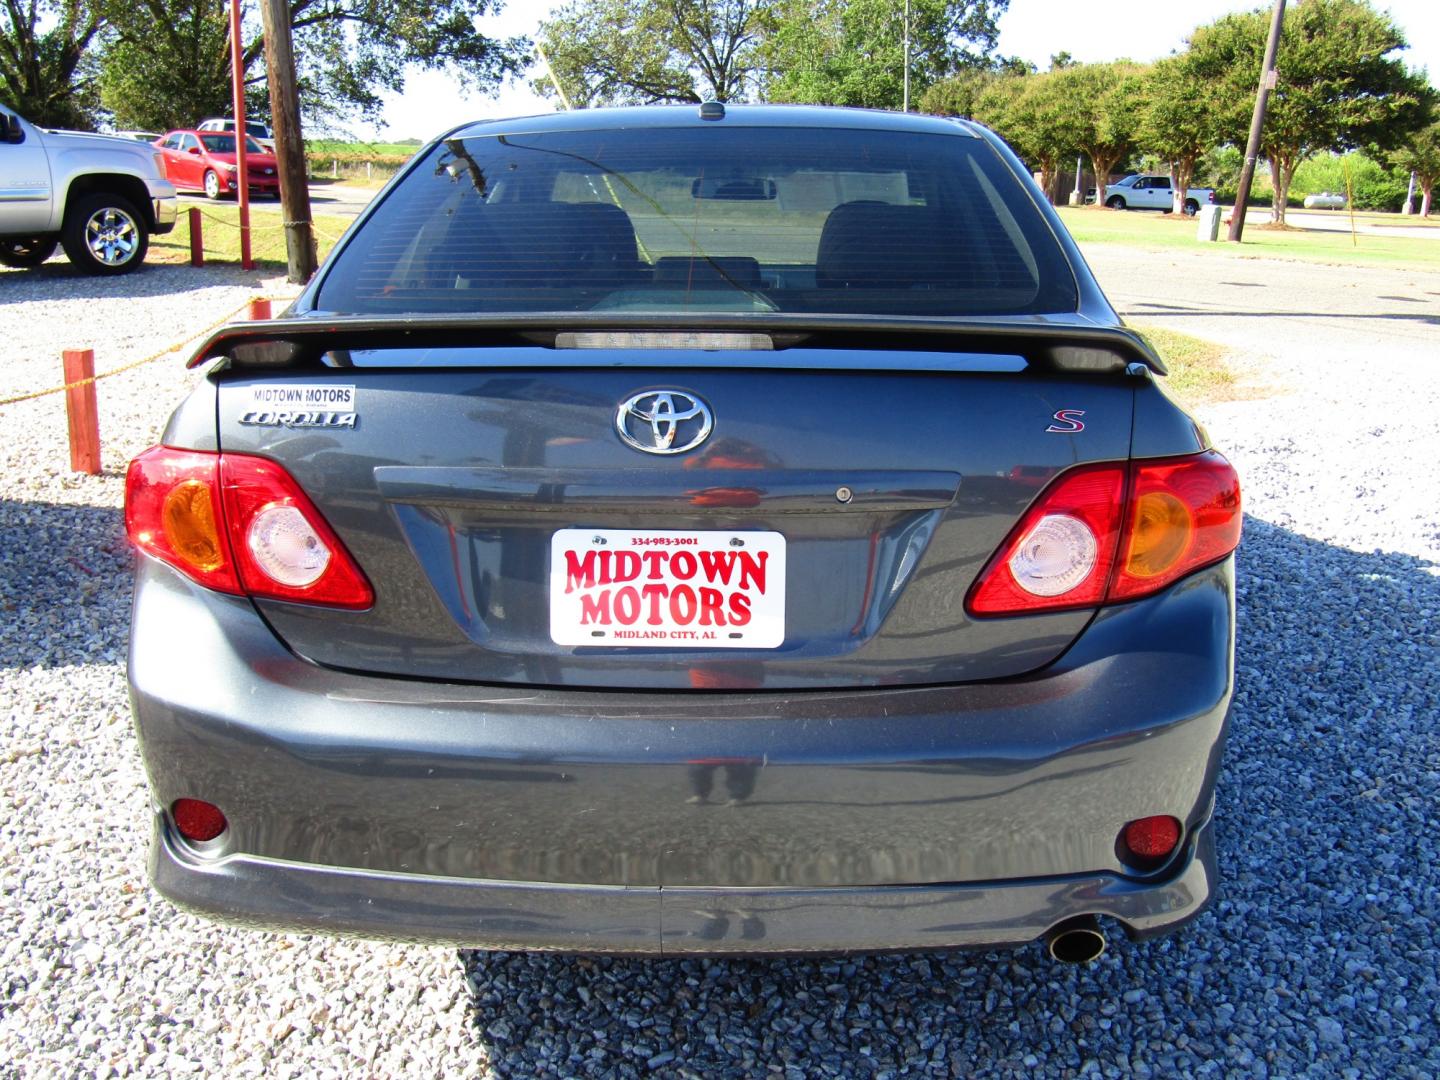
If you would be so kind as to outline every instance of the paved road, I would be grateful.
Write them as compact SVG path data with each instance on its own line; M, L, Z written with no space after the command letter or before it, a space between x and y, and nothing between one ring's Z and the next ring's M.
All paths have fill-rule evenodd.
M310 196L313 212L318 215L332 215L352 218L358 215L379 190L347 184L335 183L324 179L313 181L310 187ZM181 205L208 205L209 201L200 194L188 192L180 195ZM260 209L279 208L279 201L263 198L251 204Z
M1246 353L1300 360L1313 357L1375 359L1381 342L1385 359L1435 357L1440 335L1440 247L1434 271L1349 266L1342 268L1307 263L1241 258L1220 262L1202 253L1154 253L1110 245L1090 245L1083 252L1110 299L1128 320L1162 326L1217 341Z
M1396 219L1392 222L1359 217L1354 221L1354 228L1361 234L1407 237L1440 241L1440 227L1404 224L1404 219ZM1286 216L1286 224L1309 230L1323 231L1350 232L1352 225L1349 214L1343 211L1299 212L1289 209ZM1247 213L1247 226L1252 223L1263 224L1269 220L1269 210L1259 214Z

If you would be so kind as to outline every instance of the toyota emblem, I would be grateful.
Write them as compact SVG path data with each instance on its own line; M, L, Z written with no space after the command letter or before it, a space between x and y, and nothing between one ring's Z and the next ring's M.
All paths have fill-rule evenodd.
M713 429L713 415L709 407L695 395L675 390L651 390L634 395L620 405L616 417L616 428L622 439L630 446L643 452L661 455L679 454L697 447L707 439Z

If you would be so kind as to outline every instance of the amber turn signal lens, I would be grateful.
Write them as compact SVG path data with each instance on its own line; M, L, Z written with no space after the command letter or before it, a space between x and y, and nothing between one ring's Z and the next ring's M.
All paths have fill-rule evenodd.
M187 480L175 486L164 498L161 513L163 533L175 554L199 571L206 572L217 570L223 563L221 541L212 504L209 485L199 480Z
M1136 501L1125 572L1137 578L1152 578L1172 568L1184 556L1194 534L1193 519L1190 511L1180 499L1168 492L1152 491L1141 495Z

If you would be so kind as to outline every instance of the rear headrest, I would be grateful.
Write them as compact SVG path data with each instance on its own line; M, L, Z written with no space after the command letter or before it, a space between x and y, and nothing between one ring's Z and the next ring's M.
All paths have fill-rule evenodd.
M961 254L953 226L946 225L932 209L924 206L906 206L863 200L841 204L832 210L821 232L816 261L817 285L832 288L906 288L955 284L956 270Z
M642 273L634 228L624 209L608 203L523 203L473 204L463 218L454 222L445 241L445 265L471 281L472 287L566 287L613 288L632 283Z

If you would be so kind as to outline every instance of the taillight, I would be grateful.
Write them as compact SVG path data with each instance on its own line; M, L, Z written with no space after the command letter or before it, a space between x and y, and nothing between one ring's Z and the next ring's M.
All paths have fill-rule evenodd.
M1125 470L1124 465L1100 465L1072 469L1054 480L1015 528L972 588L966 607L974 615L994 615L1095 605L1101 602L1115 554L1122 516Z
M1208 203L1212 204L1216 203L1216 194L1212 189L1208 194L1207 199Z
M1212 451L1183 458L1133 463L1125 536L1107 597L1110 602L1130 600L1158 591L1196 570L1224 558L1238 546L1242 524L1240 489L1235 470L1221 454Z
M132 460L126 478L126 532L138 549L172 566L200 584L219 591L303 603L359 609L373 604L373 591L360 568L293 478L278 463L248 455L188 451L158 446Z
M237 454L221 454L220 459L225 515L245 590L254 596L357 609L371 606L374 595L367 580L324 519L289 474L280 465L267 459Z
M131 461L126 476L125 516L128 538L140 551L172 566L205 587L228 593L243 593L222 527L217 454L179 450L161 446L149 449Z
M1242 521L1238 477L1222 455L1211 451L1180 458L1080 467L1061 474L1041 494L973 584L965 607L972 616L991 616L1050 611L1132 600L1157 592L1190 573L1225 557L1238 545Z

